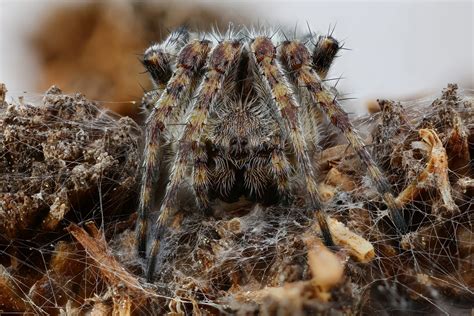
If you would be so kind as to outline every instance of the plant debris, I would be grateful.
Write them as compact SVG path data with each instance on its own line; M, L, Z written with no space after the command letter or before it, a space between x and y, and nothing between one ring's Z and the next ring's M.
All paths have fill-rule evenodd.
M325 248L319 237L319 228L313 214L299 201L293 207L245 205L211 216L196 212L193 206L183 203L175 227L163 241L163 250L158 259L155 283L149 284L144 281L144 261L136 255L134 224L136 217L133 208L124 209L118 201L136 201L140 133L135 123L126 118L113 118L81 95L65 96L55 87L46 92L43 106L3 103L0 110L1 145L0 152L0 208L3 258L0 273L0 309L9 311L77 315L87 313L98 315L174 314L305 315L323 314L332 315L369 314L376 312L399 313L415 310L433 314L469 313L474 296L474 229L473 225L474 167L472 161L474 150L474 98L451 83L435 101L397 102L380 99L377 113L356 120L357 125L366 132L367 143L397 191L397 202L402 206L410 231L401 237L392 225L382 199L376 193L355 154L342 143L335 144L314 156L320 163L319 186L328 208L330 228L337 246L333 249ZM103 206L97 216L91 216L98 197ZM55 237L37 239L32 245L29 239L47 232ZM81 228L83 219L94 220L87 223ZM77 203L86 199L95 202Z
M99 109L97 104L89 101L79 94L65 95L57 88L53 86L45 94L42 105L33 105L20 100L20 104L10 104L0 114L0 231L6 238L12 238L31 230L37 226L46 231L54 231L71 210L79 208L83 201L89 199L94 195L101 194L100 198L107 201L113 201L114 205L103 205L105 214L118 211L119 202L123 196L134 189L139 162L138 145L140 130L132 120L124 117L117 120ZM82 216L87 217L86 212Z

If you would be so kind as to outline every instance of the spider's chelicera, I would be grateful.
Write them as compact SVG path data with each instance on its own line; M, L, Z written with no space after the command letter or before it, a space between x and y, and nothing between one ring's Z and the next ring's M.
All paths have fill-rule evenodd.
M153 194L161 175L169 178L159 211L148 256L147 279L152 279L162 239L176 212L179 189L190 179L198 207L203 210L209 210L212 201L218 199L227 202L235 202L241 197L264 204L272 204L290 200L295 187L304 192L307 207L315 213L326 245L331 246L333 242L317 187L315 167L307 152L317 149L317 125L319 113L324 113L329 121L341 131L367 168L368 174L387 205L392 219L399 232L406 229L400 209L395 201L388 181L374 162L338 101L333 89L326 86L324 80L340 46L331 34L318 36L310 35L301 39L278 38L280 33L245 31L235 32L231 28L224 34L202 35L191 33L182 28L170 34L163 43L153 45L145 51L143 62L155 85L155 89L145 94L143 104L151 110L147 120L143 172L137 229L138 251L144 257L147 248L148 218L154 202ZM169 166L163 161L170 152L173 158Z

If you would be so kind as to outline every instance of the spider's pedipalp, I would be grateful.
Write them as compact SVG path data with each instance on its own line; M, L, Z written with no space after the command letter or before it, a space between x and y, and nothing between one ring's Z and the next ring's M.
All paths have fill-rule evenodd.
M305 180L306 189L309 197L310 204L310 208L315 211L326 245L330 246L334 245L325 214L322 208L322 205L316 183L314 170L309 158L306 142L303 136L299 114L299 106L286 80L276 57L276 48L269 37L258 36L250 45L250 50L261 75L277 106L279 114L283 121L296 156L300 166L300 170Z
M331 91L321 80L312 67L310 53L304 44L298 41L291 41L283 44L280 49L280 58L285 66L286 66L295 86L299 89L304 89L309 93L312 103L315 107L320 107L334 125L341 130L356 153L367 168L370 177L375 185L377 190L382 196L389 209L392 219L398 231L403 232L407 230L400 208L396 202L387 178L385 177L367 151L365 145L350 121L348 114L344 111Z
M156 224L156 230L149 257L147 272L147 279L151 281L155 269L156 261L156 257L160 248L160 243L170 218L174 212L175 204L178 190L184 179L189 158L192 154L195 159L200 147L200 137L205 127L208 118L209 112L213 107L216 99L224 87L224 80L230 71L238 61L242 48L242 43L239 41L223 41L213 48L207 63L207 71L198 89L197 96L194 101L191 113L179 142L178 149L170 176L170 181L167 186L165 195ZM204 181L208 178L203 174L198 174L193 178ZM196 55L190 51L187 57L192 60ZM193 171L196 172L206 172L201 167ZM201 196L208 194L200 193ZM201 189L205 189L204 185Z
M207 41L195 41L185 46L178 55L177 69L168 83L164 92L155 106L147 121L145 151L144 156L139 209L138 208L137 231L137 242L139 254L144 256L146 251L147 220L153 201L153 185L156 177L159 173L160 160L158 151L161 145L161 136L166 127L168 120L180 105L180 103L186 92L192 86L192 82L198 74L203 66L208 53L210 49L210 43Z
M201 209L208 210L209 206L209 199L208 195L209 183L210 179L207 165L208 161L208 156L206 150L206 146L203 142L198 141L195 146L197 146L193 150L195 159L194 160L193 179L192 177L193 186L196 197L197 203Z
M282 138L278 135L275 135L272 139L272 149L270 161L274 178L277 184L278 190L281 196L285 197L290 195L289 178L291 167L287 157L286 156L284 150L284 145L280 138Z

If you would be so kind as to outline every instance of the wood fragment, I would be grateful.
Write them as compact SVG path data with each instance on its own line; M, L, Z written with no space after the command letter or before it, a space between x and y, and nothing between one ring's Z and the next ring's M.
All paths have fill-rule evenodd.
M331 251L315 236L307 233L304 239L308 249L308 262L312 277L311 280L291 282L279 287L266 287L262 289L254 291L245 291L241 292L236 295L237 300L242 301L252 301L258 304L269 304L268 301L278 302L279 308L286 310L298 311L302 310L306 300L311 299L316 299L321 302L328 302L331 298L331 290L342 282L344 275L344 269L345 265L343 259Z
M457 185L460 187L463 192L466 192L467 189L474 188L474 179L467 177L463 178L462 178L457 181Z
M397 203L403 206L415 199L423 189L433 185L438 189L445 207L451 212L455 211L457 207L453 200L451 193L451 188L448 177L448 157L441 141L435 131L431 129L419 129L419 135L428 147L426 148L429 152L429 159L424 170L418 175L417 179L405 188L397 197Z
M341 283L344 275L344 267L345 265L342 259L326 247L324 245L320 239L314 238L307 238L305 239L308 249L308 263L312 277L311 281L314 287L316 287L316 292L319 298L323 301L327 301L331 298L330 291L331 289Z
M372 100L374 99L370 100L366 103L367 109L370 114L374 114L380 112L382 109L380 105L379 104L378 100Z
M129 316L131 315L132 305L132 301L129 295L122 289L122 290L113 297L113 308L112 315L115 316Z
M93 267L86 267L83 252L79 251L73 242L60 241L56 245L50 260L48 271L38 280L33 285L29 290L28 297L34 304L41 307L42 311L49 313L55 313L58 305L61 306L71 305L70 307L75 307L82 302L84 296L90 294L85 289L81 290L77 285L81 282L91 281L85 275L86 268L88 271L88 275L92 276ZM94 280L95 284L96 290L100 289L101 283Z
M318 189L320 197L323 202L328 202L333 199L334 195L336 191L336 187L325 183L323 182L322 182L318 184Z
M449 159L449 168L459 174L464 176L468 176L470 172L470 162L471 160L469 148L469 131L462 119L460 113L456 112L453 107L450 107L448 113L445 124L447 130L444 131L445 137L442 137Z
M62 308L60 308L59 313L60 316L77 316L84 315L78 307L74 307L73 305L74 305L72 300L68 300L64 307ZM89 315L94 316L105 316L109 314L100 314L92 313Z
M331 168L327 174L325 179L325 183L326 183L333 186L339 187L344 191L351 191L355 189L356 188L356 184L352 178L346 174L342 173L336 168Z
M69 211L71 207L67 203L67 191L64 187L57 195L53 203L50 207L50 210L45 219L43 220L42 227L47 230L54 230L60 222Z
M353 156L355 157L353 150L346 144L338 145L326 149L321 153L321 157L318 157L318 162L320 170L328 170L332 168L335 163Z
M111 307L110 305L103 302L95 302L92 309L90 313L91 316L107 316L111 314Z
M113 256L110 250L107 246L104 235L98 230L93 222L88 222L86 225L88 232L73 223L67 229L79 243L83 246L87 253L95 262L99 271L111 287L117 290L124 287L127 289L127 293L135 298L140 298L144 299L151 296L154 296L154 293L144 288L138 279L127 271ZM126 299L125 297L117 301L120 302L120 306L127 306Z

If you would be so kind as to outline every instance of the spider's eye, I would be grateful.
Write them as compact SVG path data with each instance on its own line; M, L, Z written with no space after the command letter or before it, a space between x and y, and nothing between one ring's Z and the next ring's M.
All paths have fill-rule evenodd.
M234 137L229 141L231 142L229 142L231 146L238 144L237 143L237 139L238 138Z
M248 142L247 138L243 138L241 141L241 146L243 147L247 145L248 143Z

